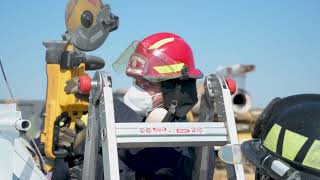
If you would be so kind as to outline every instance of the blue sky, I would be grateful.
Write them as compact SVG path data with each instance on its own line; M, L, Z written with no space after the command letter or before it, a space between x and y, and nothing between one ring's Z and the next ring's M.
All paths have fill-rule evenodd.
M256 65L256 72L248 74L247 87L253 97L254 105L262 107L274 97L278 96L282 97L299 93L318 93L320 89L319 76L320 78L320 22L320 0L287 0L279 1L275 0L263 1L244 0L238 1L192 0L164 0L160 1L140 0L110 0L109 3L114 13L120 17L120 26L118 30L111 33L104 45L90 54L99 56L105 59L107 64L104 70L112 74L115 88L130 86L131 79L122 74L113 72L111 64L124 49L134 40L138 40L153 33L165 31L176 33L180 35L190 44L193 49L197 66L206 74L213 73L218 66L222 65L243 64L252 63ZM16 99L45 99L46 88L45 55L45 49L41 43L46 40L60 40L65 29L64 20L64 13L66 2L61 0L49 1L31 0L33 1L12 0L2 2L0 14L1 19L0 30L0 55ZM10 97L2 77L0 77L0 99Z

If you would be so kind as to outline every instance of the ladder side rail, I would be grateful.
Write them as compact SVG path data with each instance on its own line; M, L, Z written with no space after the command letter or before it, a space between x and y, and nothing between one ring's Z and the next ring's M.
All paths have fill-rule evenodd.
M192 179L195 180L212 180L214 172L215 166L216 166L215 157L214 147L211 143L211 145L199 147L196 147L195 150L196 157L194 166ZM199 118L199 122L204 123L208 122L213 123L221 123L225 124L222 122L213 122L214 120L214 105L212 102L212 98L209 96L207 87L206 86L206 80L208 79L205 79L204 88L204 94L201 95L200 108ZM214 143L214 145L223 145L227 143L228 142L223 142L225 143Z
M104 179L120 180L119 169L117 146L115 131L115 121L114 116L113 97L111 83L111 78L105 72L97 71L94 76L93 81L92 87L90 95L89 118L86 139L83 170L82 179L89 180L96 179L97 171L96 167L98 151L101 144L102 151Z
M233 112L232 103L230 94L229 90L227 93L225 90L223 91L224 95L223 95L226 109L225 111L227 119L226 124L226 125L230 140L230 144L239 144L236 126L235 120ZM243 165L239 164L236 164L232 166L228 165L227 168L227 172L231 173L231 172L235 172L236 177L238 180L241 179L245 179ZM231 168L235 169L230 172L229 168Z
M100 126L101 142L103 159L104 179L116 180L120 180L119 167L119 163L117 145L115 122L114 111L113 100L113 96L111 82L111 77L103 72L99 72L104 85L100 101L99 112Z
M84 161L83 166L82 179L85 180L95 179L96 175L96 167L97 157L99 145L99 133L98 135L99 123L98 119L96 116L96 111L97 107L95 107L96 105L95 104L97 103L92 103L92 95L90 95L90 104L88 112L88 125L86 131L86 140L85 144Z
M209 86L215 87L212 90L216 104L216 106L215 106L219 121L221 121L225 122L225 125L228 133L229 143L232 144L238 144L238 139L235 120L234 116L233 111L230 92L225 82L223 77L219 74L213 74L215 75L210 75L210 79L209 83L213 83ZM245 179L244 174L243 166L239 164L233 165L227 164L226 167L227 167L227 171L228 179L233 180L233 179L240 180Z

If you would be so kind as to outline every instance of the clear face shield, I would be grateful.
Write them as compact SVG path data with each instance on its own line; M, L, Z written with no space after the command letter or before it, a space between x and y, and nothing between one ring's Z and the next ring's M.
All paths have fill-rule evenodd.
M241 150L241 144L236 144L232 145L230 144L228 145L222 146L218 152L218 155L220 159L224 162L228 164L243 164L247 163L247 161L243 154Z
M166 80L180 77L184 68L184 63L178 62L172 59L162 52L162 49L155 49L151 46L147 47L143 45L139 41L135 41L130 44L128 48L120 55L112 65L114 70L118 72L126 72L126 74L133 77L142 78L152 82L158 82Z

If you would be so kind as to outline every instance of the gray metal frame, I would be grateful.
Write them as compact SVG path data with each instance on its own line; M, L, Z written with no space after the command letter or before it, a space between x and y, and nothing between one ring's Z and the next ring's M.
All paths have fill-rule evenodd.
M210 97L213 97L213 102L215 102L215 107L218 118L218 121L223 121L225 124L227 130L228 136L228 144L239 144L238 139L235 120L233 111L232 106L231 95L226 83L225 82L223 77L219 74L214 74L216 75L211 75L206 78L207 89L209 92ZM243 166L239 164L232 165L228 164L227 165L227 171L228 179L244 179L244 173Z
M95 179L96 175L96 160L100 144L102 146L104 175L104 179L119 180L119 169L117 148L148 147L173 147L194 146L198 147L197 151L199 154L195 167L199 167L199 169L195 169L193 179L197 180L208 179L206 171L210 170L207 164L211 152L209 147L220 146L227 144L238 144L237 133L232 108L230 91L227 87L225 82L220 75L209 75L206 79L206 91L202 98L202 109L208 108L212 110L206 112L213 112L200 115L200 120L208 122L186 123L115 123L114 115L113 98L111 83L111 77L104 73L98 71L95 75L90 98L89 117L85 150L83 177L82 179L87 180ZM244 174L242 165L227 166L228 179L244 179ZM214 118L216 112L219 122L211 122Z

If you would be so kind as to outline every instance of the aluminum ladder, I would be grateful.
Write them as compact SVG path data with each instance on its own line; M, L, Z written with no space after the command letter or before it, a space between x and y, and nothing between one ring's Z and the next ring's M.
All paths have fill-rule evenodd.
M92 83L92 88L89 99L90 104L89 109L89 115L85 148L84 161L82 179L87 180L95 179L97 156L100 147L102 147L103 167L105 180L119 180L118 148L167 147L197 147L198 154L193 175L193 179L198 180L207 179L206 174L209 154L209 147L220 146L227 144L237 144L238 140L235 121L233 112L230 92L224 79L220 74L212 74L206 77L204 85L205 91L201 98L201 105L200 118L200 122L166 123L115 123L112 91L111 76L103 72L99 71L95 73ZM244 179L244 173L242 165L227 165L227 169L228 179L235 179L239 180Z

